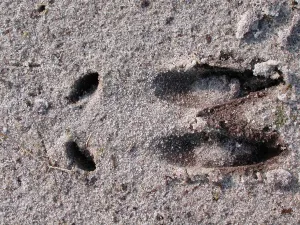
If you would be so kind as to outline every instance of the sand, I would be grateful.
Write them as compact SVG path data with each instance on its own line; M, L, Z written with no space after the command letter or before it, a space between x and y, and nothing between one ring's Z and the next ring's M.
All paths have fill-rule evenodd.
M300 128L300 70L299 66L300 50L300 6L296 0L282 1L278 0L258 1L213 0L205 1L186 0L168 1L109 1L65 0L57 1L2 0L0 4L0 169L0 224L299 224Z

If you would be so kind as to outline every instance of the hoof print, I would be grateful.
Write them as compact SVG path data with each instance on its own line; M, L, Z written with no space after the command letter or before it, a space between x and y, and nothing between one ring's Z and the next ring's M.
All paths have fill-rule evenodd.
M205 65L197 65L197 66L185 72L175 71L170 71L163 73L157 75L153 81L154 94L158 98L176 103L188 107L197 107L197 105L202 104L206 99L210 100L205 105L210 106L208 105L219 104L225 100L243 97L247 95L251 92L259 91L283 83L283 79L281 76L277 79L273 79L269 77L258 76L254 76L252 70L245 70L243 71L229 68Z
M70 142L65 143L66 152L67 156L71 161L71 163L75 163L80 169L88 171L93 171L96 169L96 165L92 157L87 150L83 149L80 149L76 142L72 141L68 141Z
M209 133L203 132L197 133L188 133L181 135L172 135L161 138L156 146L159 151L161 158L172 164L180 166L189 166L187 167L199 166L209 168L234 167L256 165L267 162L279 155L287 148L279 142L279 139L277 133L269 134L261 134L262 138L258 140L240 137L236 138L222 132L213 132Z
M252 107L254 103L270 94L272 90L264 90L278 85L284 82L281 71L279 71L276 63L272 61L264 64L262 63L256 66L254 71L248 70L240 70L228 68L205 65L198 65L184 72L174 71L158 74L153 81L154 93L158 98L178 104L187 107L199 108L199 111L195 117L201 117L206 120L206 127L199 129L190 128L193 132L171 134L156 140L155 145L161 158L172 164L188 167L217 168L238 168L260 167L269 165L283 153L287 149L285 145L281 140L277 132L259 128L254 125L250 124L243 114L247 106Z
M99 84L99 74L97 73L90 73L88 74L87 74L75 81L75 82L73 85L71 92L67 98L68 99L70 103L75 103L79 101L81 99L94 93L96 90Z

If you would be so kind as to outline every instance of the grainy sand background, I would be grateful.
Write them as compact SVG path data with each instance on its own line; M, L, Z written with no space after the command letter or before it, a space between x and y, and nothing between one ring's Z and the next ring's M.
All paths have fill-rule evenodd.
M299 127L300 93L299 57L300 47L300 4L295 0L242 1L228 0L197 1L193 0L152 1L148 0L139 1L53 0L46 1L24 0L1 0L0 7L0 164L1 169L0 224L300 224L299 161L300 131ZM247 70L253 79L257 76L277 83L267 88L265 97L246 100L210 119L213 125L237 124L239 132L249 127L258 131L276 132L287 150L278 156L263 158L256 158L251 155L254 147L248 143L241 143L227 134L222 138L200 136L210 122L196 116L199 111L239 98L243 86L238 77L229 77L235 71L241 71L237 76L243 76ZM202 79L201 75L206 67L210 75ZM240 129L240 124L245 122L245 126ZM170 80L164 80L170 74Z

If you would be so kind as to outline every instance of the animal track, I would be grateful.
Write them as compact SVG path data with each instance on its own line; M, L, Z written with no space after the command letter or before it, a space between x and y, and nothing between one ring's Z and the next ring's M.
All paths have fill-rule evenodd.
M167 160L168 162L182 166L193 166L198 165L206 167L229 167L249 165L257 164L268 160L280 154L286 147L279 141L278 134L275 132L261 132L252 130L253 134L252 138L247 139L235 137L230 137L227 132L204 132L188 133L181 135L172 135L162 138L158 146L162 154L161 153L162 158ZM261 137L258 139L253 136Z
M99 74L95 72L96 73L89 73L80 78L73 83L72 89L68 97L66 97L70 104L71 103L75 103L82 99L83 98L88 96L92 94L96 91L99 84ZM71 164L75 163L79 168L88 171L92 171L96 169L96 165L94 161L92 156L89 153L87 149L82 149L78 146L76 142L72 141L68 141L70 142L65 143L66 153L67 157L71 160Z
M199 130L194 130L184 133L176 132L166 137L162 137L156 142L156 146L160 153L162 159L166 160L170 163L182 166L199 166L209 168L215 168L245 166L253 166L261 164L265 164L280 155L287 148L276 131L272 131L267 127L261 129L254 127L242 116L243 112L247 106L254 107L250 105L269 94L265 89L284 83L281 73L276 67L279 76L278 80L261 76L254 76L252 71L249 70L241 71L234 69L218 67L213 67L208 65L200 66L198 65L194 68L185 72L172 71L160 74L154 79L153 84L155 91L155 95L161 99L173 102L185 106L192 107L202 106L205 98L214 103L205 103L210 106L200 111L195 116L206 120L206 128ZM227 94L220 95L219 99L214 97L215 92L207 94L211 90L216 90ZM233 94L228 94L231 90L230 86L233 82L236 86Z
M155 95L159 98L177 103L189 107L196 107L200 104L208 106L221 103L225 100L237 98L245 96L252 92L254 92L277 85L283 82L283 78L281 77L275 80L274 79L258 76L254 76L252 70L243 70L245 71L221 67L215 67L207 65L197 65L197 66L185 72L171 71L159 74L153 81L153 86L155 90ZM203 100L208 98L208 102Z
M78 79L73 85L71 92L67 98L70 102L71 103L75 103L79 101L81 99L94 93L96 90L99 84L99 74L97 73L89 73Z
M80 149L76 142L72 141L68 141L70 142L65 143L66 152L67 156L71 161L71 164L75 163L79 168L88 171L93 171L97 168L96 167L95 163L92 157L86 149Z

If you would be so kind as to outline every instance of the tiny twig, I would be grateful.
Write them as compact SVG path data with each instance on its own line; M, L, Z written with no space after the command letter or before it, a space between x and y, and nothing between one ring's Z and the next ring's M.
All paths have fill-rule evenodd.
M70 170L58 167L52 166L50 161L48 157L42 156L37 156L32 153L32 151L27 149L21 145L14 139L12 139L11 142L16 143L14 144L18 145L19 149L23 154L27 154L28 155L40 163L44 163L50 169L54 169L69 173L73 171L71 170ZM38 132L39 137L42 139L42 146L46 152L47 152L45 144L42 138L40 133ZM2 137L7 138L8 136L0 132L0 137ZM90 135L89 138L87 142L87 145L90 138Z
M85 144L85 147L88 148L90 139L92 135L92 133L90 133Z
M69 173L73 171L71 170L70 170L58 167L52 166L51 167L50 162L46 162L50 160L46 157L39 157L32 154L33 153L29 151L31 150L27 150L21 147L19 147L22 152L27 154L31 156L34 159L39 162L44 163L45 163L48 168L53 169L59 170L64 172L68 172Z
M68 172L69 173L73 171L71 170L70 170L62 168L49 165L48 166L47 164L48 168L53 169L60 170L64 172Z

